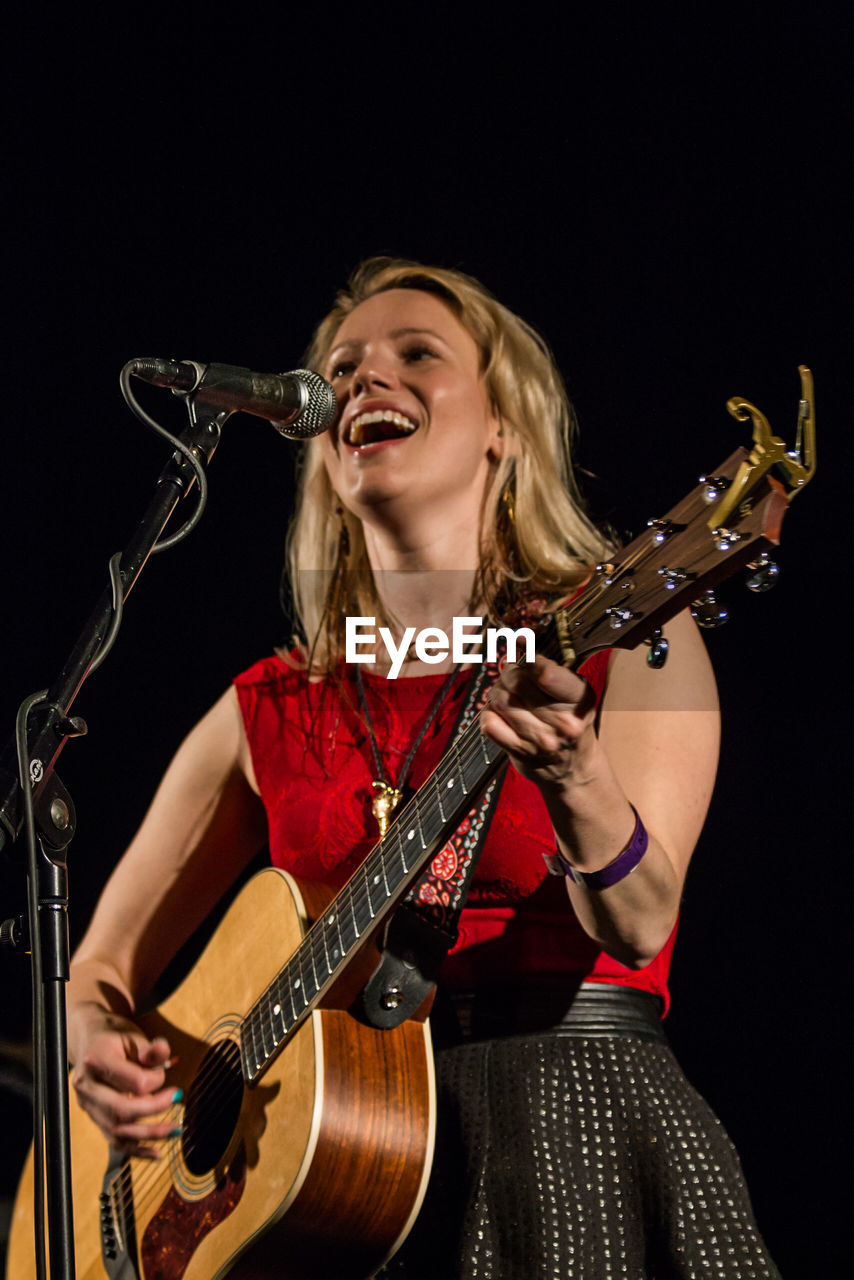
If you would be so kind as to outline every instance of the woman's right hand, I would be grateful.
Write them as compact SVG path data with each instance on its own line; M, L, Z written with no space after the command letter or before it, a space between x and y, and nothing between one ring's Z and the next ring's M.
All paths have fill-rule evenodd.
M81 1106L118 1151L155 1159L160 1145L180 1123L183 1113L166 1081L171 1048L163 1039L151 1039L132 1021L137 1000L150 993L171 958L220 899L266 839L265 811L247 776L249 750L236 691L232 685L184 741L168 769L139 832L109 877L89 926L73 958L66 993L70 1058L74 1065L72 1082Z
M157 1143L175 1134L177 1118L163 1115L181 1099L180 1091L165 1083L171 1056L170 1046L164 1038L149 1039L134 1022L100 1006L88 1005L84 1009L79 1006L70 1014L70 1034L75 1062L72 1082L79 1104L95 1122L112 1147L123 1154L153 1160L161 1158Z

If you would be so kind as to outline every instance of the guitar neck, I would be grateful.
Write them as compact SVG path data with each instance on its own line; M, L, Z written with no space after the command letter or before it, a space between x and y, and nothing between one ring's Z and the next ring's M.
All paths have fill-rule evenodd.
M244 1076L250 1085L258 1079L291 1033L303 1022L376 925L388 914L455 830L505 759L503 749L483 736L477 720L467 728L445 754L419 791L408 801L386 833L323 914L308 931L298 949L246 1015L241 1025L241 1053Z

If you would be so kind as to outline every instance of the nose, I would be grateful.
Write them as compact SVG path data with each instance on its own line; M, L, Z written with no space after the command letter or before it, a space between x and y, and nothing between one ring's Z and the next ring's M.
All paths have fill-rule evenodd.
M355 398L376 388L388 389L396 386L398 381L393 362L375 349L373 352L365 351L361 357L352 375L351 395Z

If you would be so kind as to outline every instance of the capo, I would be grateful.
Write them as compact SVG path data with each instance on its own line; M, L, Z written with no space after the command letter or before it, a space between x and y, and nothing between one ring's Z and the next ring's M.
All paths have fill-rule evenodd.
M750 402L742 398L732 397L727 402L727 410L741 423L751 418L753 425L753 448L747 459L742 463L725 495L708 520L710 529L726 528L728 519L764 475L773 468L786 486L789 497L795 496L812 478L816 470L814 389L812 374L808 367L799 364L801 391L795 447L789 451L782 439L773 435L768 421L764 414Z

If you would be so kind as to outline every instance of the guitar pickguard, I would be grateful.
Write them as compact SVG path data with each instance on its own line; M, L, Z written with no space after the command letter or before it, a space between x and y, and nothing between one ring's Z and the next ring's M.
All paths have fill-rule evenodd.
M246 1167L245 1150L242 1145L222 1179L212 1191L202 1198L190 1201L184 1200L173 1187L168 1192L162 1204L149 1223L142 1240L140 1253L144 1280L181 1280L198 1245L209 1233L229 1216L241 1199L246 1183Z

